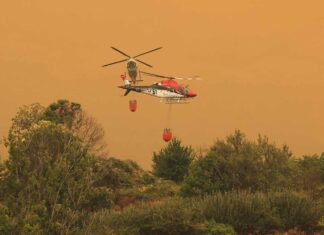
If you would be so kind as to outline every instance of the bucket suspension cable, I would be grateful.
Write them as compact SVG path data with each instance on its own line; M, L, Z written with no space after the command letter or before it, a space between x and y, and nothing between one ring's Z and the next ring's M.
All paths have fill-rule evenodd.
M171 116L172 108L172 104L169 104L168 111L167 109L166 122L166 126L167 128L171 128Z

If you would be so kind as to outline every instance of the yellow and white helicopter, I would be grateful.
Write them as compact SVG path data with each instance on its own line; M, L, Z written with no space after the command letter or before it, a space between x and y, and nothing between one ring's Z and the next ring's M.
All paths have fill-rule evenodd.
M131 79L131 83L135 84L137 82L143 80L137 80L137 77L139 73L138 69L137 62L141 63L149 67L153 67L153 66L143 61L138 59L138 57L139 57L146 54L162 49L162 47L160 47L144 52L132 57L118 49L114 47L110 47L114 50L127 57L126 59L121 60L106 64L101 67L104 67L119 63L126 62L127 60L127 70L128 74Z

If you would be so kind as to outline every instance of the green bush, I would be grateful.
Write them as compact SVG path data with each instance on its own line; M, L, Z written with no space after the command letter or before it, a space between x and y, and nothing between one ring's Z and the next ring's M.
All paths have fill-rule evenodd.
M135 207L131 206L118 213L111 211L105 211L98 213L90 220L91 222L87 229L96 234L110 231L114 234L121 235L127 234L140 235L149 235L187 234L191 235L210 234L234 234L234 230L240 233L251 233L255 232L263 234L273 232L273 230L287 230L295 227L306 230L316 229L323 214L323 211L317 202L302 194L292 192L264 193L234 192L218 193L208 196L203 197L181 198L170 198L150 203L143 203Z
M316 154L311 156L303 156L303 158L294 160L294 163L297 170L296 182L298 185L298 187L307 192L314 198L320 198L324 193L324 153L320 156Z
M213 220L207 220L209 221L205 221L202 225L201 230L198 229L197 234L208 235L234 235L236 234L232 226L223 224L217 223Z
M267 231L280 228L280 222L278 217L276 216L275 209L270 206L267 195L261 193L235 192L228 192L226 193L217 193L206 197L200 202L203 215L208 219L217 221L219 223L229 224L233 226L236 231L244 232L253 231Z
M243 232L254 231L269 232L275 229L291 229L297 227L306 230L311 230L317 227L321 217L324 213L320 200L317 201L306 195L301 193L287 191L285 192L261 193L235 192L219 193L205 197L201 202L200 201L203 215L208 219L212 219L218 222L232 225L236 231Z
M309 196L301 193L293 192L286 192L282 193L273 193L268 196L272 208L275 208L279 217L283 228L290 229L296 227L300 228L304 230L308 230L314 228L318 225L320 220L324 213L324 209L322 203L321 205L321 200L316 201Z
M247 139L243 133L239 131L235 131L235 133L227 137L226 140L218 140L208 151L205 156L198 159L191 164L187 175L184 179L181 190L183 196L193 196L209 194L216 192L223 192L237 190L261 191L265 192L273 190L280 190L291 186L293 171L290 167L289 162L292 155L287 146L278 147L274 144L270 143L267 137L260 136L256 141L251 141Z
M95 215L93 218L88 231L98 234L104 232L110 231L119 235L126 235L130 234L135 235L175 235L173 234L182 235L192 235L196 234L196 230L195 225L202 217L198 210L191 206L189 201L173 198L168 200L157 202L154 204L142 204L136 207L131 206L127 208L121 213L117 213L104 211Z

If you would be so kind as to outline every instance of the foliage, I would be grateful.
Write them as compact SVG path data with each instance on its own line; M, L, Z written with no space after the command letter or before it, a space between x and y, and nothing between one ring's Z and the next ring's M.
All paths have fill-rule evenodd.
M12 143L31 127L34 124L41 120L46 120L59 125L63 125L81 139L83 147L88 151L98 156L107 157L106 145L104 138L104 130L95 120L95 119L87 115L82 109L80 104L68 101L69 100L59 100L51 104L46 108L37 103L27 106L22 106L16 115L12 120L12 125L9 131L8 137L5 142L6 146L8 141Z
M287 228L289 229L297 227L304 230L308 230L312 228L316 228L320 220L324 213L324 206L322 200L315 200L308 195L304 195L301 193L293 192L288 193L272 193L270 198L270 206L276 208L277 213L280 217L281 223L283 228Z
M219 191L241 190L262 191L274 190L289 187L292 171L289 167L289 161L291 154L287 146L279 148L274 144L270 144L267 137L263 137L259 136L257 142L249 141L246 138L239 130L233 134L228 136L226 141L218 140L210 149L206 156L198 159L193 163L189 169L189 174L185 179L181 190L183 195L197 195Z
M132 201L135 202L142 200L151 201L156 201L161 199L162 198L176 196L179 192L179 187L175 182L167 180L160 179L156 179L154 182L147 184L143 184L135 185L132 187L121 188L117 193L116 195L117 199L116 204L122 207L124 207L125 206L119 204L123 204L123 201L127 198Z
M259 193L237 192L228 192L223 194L217 193L205 198L202 204L204 213L207 219L214 219L215 221L232 225L236 231L259 231L266 232L275 229L290 229L295 227L299 227L305 229L310 229L315 228L321 217L324 212L319 201L314 200L305 194L288 191L282 192Z
M324 154L320 155L322 156L315 155L309 156L304 156L302 157L304 158L295 160L295 162L297 169L297 177L295 178L295 182L297 182L299 188L300 188L310 193L310 195L317 198L322 196L323 194L324 196Z
M11 146L12 145L22 140L22 135L23 135L36 123L41 120L45 109L44 107L37 103L33 104L29 105L31 106L24 106L20 107L16 115L12 120L12 124L9 131L7 139L5 139L5 144L7 147L10 141Z
M33 233L35 230L50 233L64 229L68 232L71 225L75 226L82 215L82 211L89 209L84 206L90 203L92 191L91 186L94 179L92 170L93 160L82 147L79 139L70 132L64 128L47 121L40 121L31 126L30 130L24 133L21 140L13 143L9 142L9 159L6 164L8 171L4 178L1 188L5 194L1 193L0 198L7 205L10 210L10 216L18 218L20 221L16 226L16 233Z
M174 197L150 203L145 203L125 208L122 212L117 213L113 211L104 210L98 213L94 214L90 220L90 224L86 227L89 233L101 234L108 231L112 234L132 234L136 235L153 234L234 234L234 230L240 233L246 233L257 232L261 234L269 233L275 230L287 230L295 227L310 230L315 229L323 213L323 208L319 207L318 202L305 195L288 191L279 193L264 193L234 192L218 193L203 197L181 198Z
M156 179L156 177L139 167L137 163L133 161L129 160L121 160L111 157L109 158L101 158L97 159L96 163L96 167L95 169L96 173L99 177L99 179L96 183L97 186L102 186L111 188L115 190L123 188L129 188L147 184L154 183Z
M105 158L102 128L81 109L81 105L65 100L58 100L46 108L38 104L21 107L13 120L5 144L9 152L9 158L4 164L0 163L0 234L135 234L193 234L235 234L234 228L238 233L271 233L274 229L285 230L292 228L310 230L323 227L324 201L324 154L293 158L287 146L278 147L266 138L261 136L255 141L250 141L239 131L215 143L204 156L194 159L194 153L190 146L182 146L181 140L175 139L153 156L153 173L143 170L135 161L112 158ZM181 188L181 195L190 197L178 198Z
M96 159L90 154L83 141L68 126L44 119L44 109L37 104L25 106L20 109L13 121L6 142L9 152L9 158L5 165L5 169L1 170L0 199L1 206L0 219L0 232L8 232L18 234L63 233L75 232L80 229L81 221L85 219L89 211L111 207L113 202L112 191L108 188L95 187L95 183L100 175L95 174L95 165Z
M236 231L246 232L255 230L262 231L267 231L276 228L280 228L280 222L275 213L275 208L271 207L268 201L268 196L264 194L243 192L229 192L225 193L217 193L205 198L201 204L203 213L208 220L212 219L218 222L232 225Z
M165 148L160 150L159 153L153 153L153 172L155 175L164 179L172 180L178 183L183 181L183 179L188 172L189 165L190 165L194 158L193 155L193 151L190 146L182 146L180 140L174 138L168 144Z
M50 121L54 123L63 125L77 135L82 141L83 147L95 155L104 157L107 156L106 145L104 138L104 131L102 127L95 120L95 119L87 115L82 109L80 104L68 101L69 100L59 100L51 104L46 108L42 115L42 119Z
M71 129L74 121L74 118L77 113L81 108L81 105L76 103L71 103L67 100L58 100L58 101L51 104L49 106L45 111L43 117L44 119L52 122L58 124L62 124L66 125L69 129Z
M114 195L115 209L122 209L127 206L145 200L157 200L163 197L173 196L178 194L179 186L172 181L165 180L158 178L146 171L140 168L134 161L128 160L123 161L115 158L109 158L107 159L98 159L96 162L96 169L95 171L98 176L98 179L95 183L96 186L103 187L108 187L114 190Z
M160 203L156 203L151 205L146 203L139 205L136 207L127 207L121 214L107 211L100 212L92 218L92 226L88 229L93 233L99 234L105 231L110 231L113 233L120 235L128 234L139 235L148 235L189 234L195 234L195 223L201 217L198 211L196 211L188 205L186 205L179 199L171 199Z
M234 235L236 234L233 228L229 225L228 225L217 223L213 220L208 220L204 222L203 221L201 230L198 230L197 234L212 235Z

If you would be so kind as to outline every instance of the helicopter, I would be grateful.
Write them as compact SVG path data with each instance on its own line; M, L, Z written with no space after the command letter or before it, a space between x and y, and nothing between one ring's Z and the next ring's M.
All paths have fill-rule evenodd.
M132 85L130 81L126 79L126 75L121 75L122 80L124 81L124 85L118 87L126 90L123 96L127 96L131 91L145 94L160 98L162 103L163 102L170 104L175 103L186 103L189 99L197 96L197 94L195 93L186 86L178 84L175 80L200 80L200 77L188 78L184 78L169 76L160 75L141 71L139 73L144 75L161 78L165 80L146 86L138 86Z
M114 47L110 47L114 50L127 57L126 59L121 60L106 64L101 66L104 67L119 63L126 62L127 60L127 71L132 83L134 84L137 82L142 81L141 79L137 80L138 70L137 62L141 63L149 67L153 67L153 66L141 60L137 59L139 57L146 54L162 49L162 47L160 47L144 52L132 57L120 50Z

